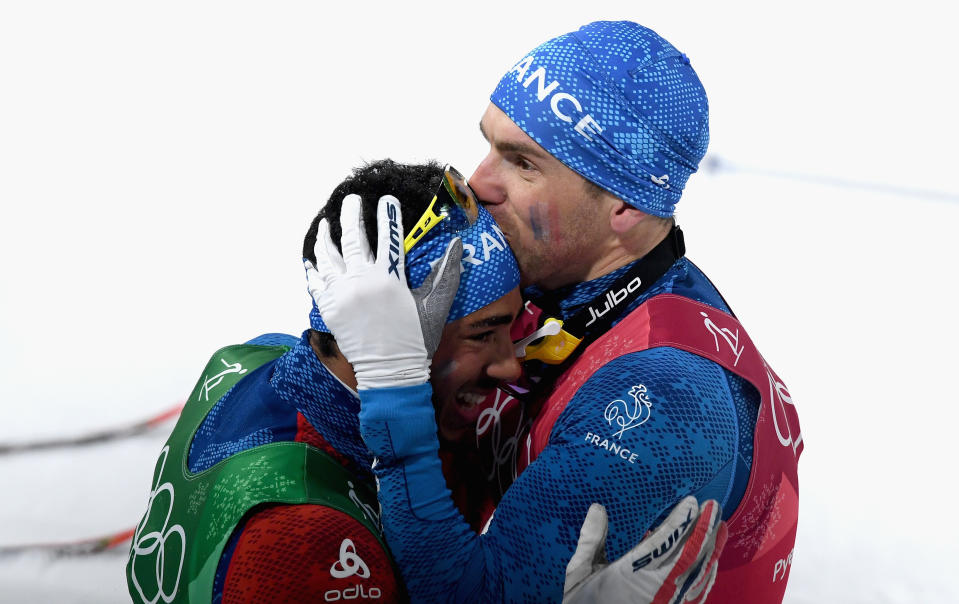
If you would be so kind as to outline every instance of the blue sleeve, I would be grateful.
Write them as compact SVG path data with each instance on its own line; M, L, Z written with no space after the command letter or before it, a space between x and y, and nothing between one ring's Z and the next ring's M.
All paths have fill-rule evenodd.
M681 497L715 498L726 507L736 468L738 425L728 383L721 368L694 355L673 349L655 349L623 356L603 367L578 391L554 425L547 446L506 492L485 535L475 535L458 513L446 489L437 454L436 429L428 393L400 389L361 392L363 437L378 458L376 468L386 534L413 601L539 602L561 600L566 565L573 552L586 511L592 501L605 504L611 520L606 552L611 560L624 555Z

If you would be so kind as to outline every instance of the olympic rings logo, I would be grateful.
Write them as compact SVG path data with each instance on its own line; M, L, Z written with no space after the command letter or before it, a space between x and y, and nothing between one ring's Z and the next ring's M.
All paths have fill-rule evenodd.
M155 604L161 599L168 604L172 602L178 590L186 552L186 540L184 528L178 524L168 526L172 512L174 499L174 491L171 482L159 483L161 479L169 451L168 445L161 452L154 486L150 494L147 511L137 528L133 538L130 568L131 580L144 604ZM152 556L156 556L154 568L157 593L151 597L147 597L137 578L136 567L137 556ZM154 502L160 493L168 493L169 506L161 529L142 534L151 516ZM169 593L164 592L164 585L168 568L168 548L173 547L172 553L177 553L177 544L179 552L174 585ZM173 537L178 537L171 547L169 542Z

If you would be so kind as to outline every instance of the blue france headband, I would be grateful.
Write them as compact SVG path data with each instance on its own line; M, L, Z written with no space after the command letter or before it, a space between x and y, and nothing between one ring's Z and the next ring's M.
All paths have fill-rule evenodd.
M455 233L446 220L435 227L407 253L405 263L407 282L411 290L420 287L434 264L443 254L454 236L459 236L463 242L462 270L459 286L446 322L451 322L477 311L502 297L518 286L520 277L518 266L501 230L497 226L489 212L480 206L477 221L467 229ZM310 315L311 327L318 331L330 333L314 302Z
M696 170L708 146L708 105L705 92L687 57L653 31L630 21L591 23L574 32L559 36L532 50L503 77L489 99L550 154L587 179L643 211L661 217L671 217L689 176Z

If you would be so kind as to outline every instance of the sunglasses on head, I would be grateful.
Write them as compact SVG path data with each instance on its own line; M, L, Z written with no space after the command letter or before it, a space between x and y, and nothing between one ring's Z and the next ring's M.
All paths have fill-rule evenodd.
M431 202L404 240L404 249L407 253L431 230L445 221L454 233L464 230L475 224L478 217L478 204L475 194L469 186L464 176L448 164L444 170L442 182L435 192Z

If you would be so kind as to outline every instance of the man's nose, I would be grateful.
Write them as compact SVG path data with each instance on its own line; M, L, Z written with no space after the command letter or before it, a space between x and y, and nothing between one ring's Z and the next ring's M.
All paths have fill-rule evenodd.
M505 194L502 188L499 184L493 164L492 152L483 159L474 171L468 181L470 186L476 194L482 204L499 204L505 202Z
M514 349L512 343L509 338L505 338L503 343L497 346L493 360L487 367L487 373L490 377L499 381L510 382L517 380L521 374L521 367L519 361L515 355Z

